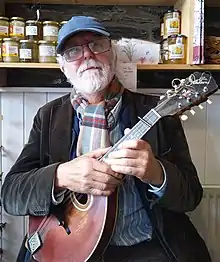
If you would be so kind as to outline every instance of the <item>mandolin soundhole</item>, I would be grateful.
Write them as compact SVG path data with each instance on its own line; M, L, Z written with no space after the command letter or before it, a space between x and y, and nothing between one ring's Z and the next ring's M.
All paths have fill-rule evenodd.
M81 211L84 211L88 210L91 206L93 201L93 197L91 195L75 193L72 193L71 198L71 200L74 206Z
M82 205L86 205L88 200L88 195L86 194L81 194L75 193L75 196L78 202Z

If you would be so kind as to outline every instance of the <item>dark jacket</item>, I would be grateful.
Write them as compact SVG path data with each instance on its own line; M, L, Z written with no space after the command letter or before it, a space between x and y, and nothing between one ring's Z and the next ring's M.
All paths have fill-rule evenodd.
M136 178L136 183L145 206L150 217L157 236L161 240L163 247L175 255L177 261L190 262L207 262L211 261L205 245L203 241L198 234L185 212L194 210L200 202L202 197L203 191L189 153L188 147L181 123L177 116L172 116L162 118L143 138L150 143L156 157L161 161L165 168L167 176L167 186L163 197L159 199L153 194L148 192L148 186ZM59 164L70 159L71 146L77 138L72 131L72 124L74 112L68 94L49 103L40 108L35 117L28 141L17 160L7 175L2 188L2 203L4 208L9 214L23 216L27 215L38 216L45 216L49 214L53 206L51 195L54 178L56 170ZM124 128L133 126L138 120L137 116L143 117L152 107L156 106L158 99L152 96L135 93L126 90L123 96L123 104L119 120ZM124 118L125 112L130 116Z

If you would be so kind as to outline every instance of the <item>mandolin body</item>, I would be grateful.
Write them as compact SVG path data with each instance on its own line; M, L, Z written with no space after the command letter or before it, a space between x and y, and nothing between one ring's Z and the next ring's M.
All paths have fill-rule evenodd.
M73 194L69 201L63 206L63 217L62 219L64 223L60 225L59 221L55 215L51 215L47 217L29 217L29 240L37 231L41 245L33 254L34 259L39 262L73 262L96 261L103 253L108 245L114 230L117 211L117 191L108 197L98 196L88 196L87 203L83 205L79 203ZM31 242L33 244L33 238Z

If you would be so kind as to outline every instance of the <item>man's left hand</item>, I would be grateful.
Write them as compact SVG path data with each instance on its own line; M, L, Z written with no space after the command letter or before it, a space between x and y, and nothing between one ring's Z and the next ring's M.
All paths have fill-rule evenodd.
M119 150L111 153L108 158L105 162L110 165L112 170L118 173L135 176L145 183L149 183L153 185L158 186L162 185L164 178L163 171L161 165L158 160L154 156L150 144L143 140L129 140L131 141L126 141L120 144Z

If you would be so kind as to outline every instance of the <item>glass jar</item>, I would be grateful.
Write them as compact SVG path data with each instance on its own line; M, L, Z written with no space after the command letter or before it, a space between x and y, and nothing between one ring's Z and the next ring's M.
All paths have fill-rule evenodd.
M57 41L58 39L59 23L54 21L47 21L43 22L43 40L48 41Z
M167 39L163 39L160 44L160 59L162 64L167 64L168 62L168 52L169 54L168 45L168 41Z
M25 25L24 18L20 17L12 17L10 23L10 34L9 32L10 37L15 38L13 39L19 40L24 39L24 29Z
M181 12L179 10L173 9L175 10L168 10L164 15L164 39L165 39L170 35L176 34L180 34L181 32Z
M19 45L18 41L12 38L4 38L3 40L2 49L2 53L3 61L6 62L19 62Z
M2 62L2 39L0 39L0 62Z
M20 62L38 62L38 46L37 41L31 40L20 40L19 56Z
M41 31L42 23L39 21L31 20L27 20L29 21L26 21L25 26L25 36L27 40L33 40L38 41L42 39L42 29Z
M184 35L179 34L177 35L172 35L168 37L168 47L169 51L168 58L168 63L171 64L186 64L187 62L187 37Z
M56 57L56 48L57 42L53 41L48 41L42 40L40 41L39 42L39 62L42 63L55 63L57 62Z
M0 17L0 37L8 37L9 35L9 18L5 17Z

